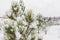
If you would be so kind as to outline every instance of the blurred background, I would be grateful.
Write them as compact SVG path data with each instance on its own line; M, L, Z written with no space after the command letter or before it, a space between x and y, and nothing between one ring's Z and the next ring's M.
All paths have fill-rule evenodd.
M33 13L36 14L40 13L41 14L46 17L60 17L60 0L23 0L24 2L25 8L26 6L26 10L31 9L32 9ZM44 40L60 40L60 26L51 26L48 31L46 35L43 35ZM13 1L14 1L18 2L19 0L0 0L0 17L5 15L6 11L8 11L10 9L11 3ZM1 34L0 39L3 38L3 37L2 33L4 32L0 32L0 36Z

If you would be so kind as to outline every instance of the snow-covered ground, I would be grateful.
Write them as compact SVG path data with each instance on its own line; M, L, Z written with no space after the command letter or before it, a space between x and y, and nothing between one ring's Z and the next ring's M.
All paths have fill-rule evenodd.
M46 17L52 16L50 17L57 16L57 17L60 16L60 0L24 0L24 4L25 2L26 9L32 9L35 14L36 14L40 12L43 16L48 16ZM43 36L44 40L60 40L60 26L51 26L48 30L47 34ZM12 0L0 0L0 16L5 15L5 13L8 9L9 10L11 3ZM4 30L0 31L0 40L3 40L3 31ZM16 0L16 1L17 1L18 0Z
M44 40L60 40L60 26L51 26L48 31L46 35L44 36Z

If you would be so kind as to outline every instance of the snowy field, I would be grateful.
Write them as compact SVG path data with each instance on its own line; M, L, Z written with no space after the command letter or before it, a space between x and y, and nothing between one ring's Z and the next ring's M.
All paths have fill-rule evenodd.
M60 40L60 26L51 26L51 29L50 27L47 33L48 34L44 36L44 40Z
M35 14L40 13L44 16L51 17L55 17L53 16L58 17L60 16L60 0L24 0L24 3L26 7L26 9L32 9L34 13ZM46 35L43 36L44 40L60 40L60 26L51 26L48 31ZM13 0L0 0L0 16L6 15L5 14L5 13L8 9L9 11L9 9L11 5L11 1ZM0 40L3 40L3 31L4 30L0 31ZM18 1L20 0L16 0L14 1Z

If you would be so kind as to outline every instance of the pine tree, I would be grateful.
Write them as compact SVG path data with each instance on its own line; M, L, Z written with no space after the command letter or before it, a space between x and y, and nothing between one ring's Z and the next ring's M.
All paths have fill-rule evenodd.
M30 9L25 16L26 22L28 23L26 32L27 36L26 34L27 38L33 29L34 31L34 28L30 28L31 23L35 20L32 18L32 11Z
M40 34L40 30L44 30L45 27L42 26L47 23L44 21L46 20L44 20L42 15L40 14L41 15L38 14L36 19L38 23L37 26L38 31L38 35ZM43 39L39 38L39 36L38 36L38 40L42 40Z
M46 19L44 19L44 17L41 15L38 14L34 20L33 15L32 15L33 13L32 10L27 11L27 13L25 12L25 7L23 2L23 0L20 0L19 3L13 2L11 8L9 11L8 14L10 13L10 15L6 15L8 17L9 20L7 20L4 22L5 25L4 25L4 27L5 28L4 31L5 31L5 40L17 40L16 38L16 34L15 33L17 31L20 33L21 37L18 40L28 40L29 35L31 35L31 40L35 40L35 38L36 36L33 36L35 34L35 30L38 30L38 35L40 34L39 30L43 30L44 31L44 29L46 29L46 27L45 26L47 26L47 25L50 26L50 25L56 25L54 24L55 21L51 21L51 18L49 18L49 20L47 19L48 21L46 21ZM34 21L37 21L38 23L36 23L37 28L33 28L32 26L30 27L30 26ZM37 40L42 40L42 38L39 38L39 35ZM15 29L18 28L18 30ZM8 25L7 27L6 25ZM26 22L24 23L24 22ZM44 26L44 25L46 25ZM10 23L9 23L10 22ZM35 27L35 26L34 26Z
M9 20L5 20L4 22L4 26L3 24L4 28L4 35L5 33L4 37L6 38L3 39L8 40L16 40L16 36L15 33L16 29L15 28L16 26L14 25L16 25L14 21L7 19ZM10 22L9 23L9 21L10 21Z
M16 40L16 37L14 27L13 29L10 25L9 27L5 27L5 32L7 33L4 35L8 37L4 40Z
M16 40L16 34L15 34L15 31L16 31L15 27L17 27L17 26L15 26L15 22L17 23L16 21L16 19L18 15L18 12L19 12L19 7L18 4L15 2L12 3L11 10L9 10L8 14L10 13L10 15L6 15L8 18L10 18L8 19L10 21L11 24L8 23L8 21L4 22L6 24L8 25L8 27L7 26L5 27L5 40ZM9 19L10 19L10 20Z
M18 17L19 8L18 4L15 2L13 2L11 8L8 12L7 16L9 19L16 20L17 15ZM10 11L10 15L8 15L9 13Z
M19 31L23 38L20 38L20 40L24 40L22 39L26 40L27 40L27 39L30 34L32 30L35 30L32 28L30 28L31 23L33 22L32 15L32 11L30 9L27 13L26 15L25 13L25 20L23 21L26 21L27 25L24 25L23 22L21 22L18 24L22 27L19 28ZM24 27L24 28L23 29L23 27Z

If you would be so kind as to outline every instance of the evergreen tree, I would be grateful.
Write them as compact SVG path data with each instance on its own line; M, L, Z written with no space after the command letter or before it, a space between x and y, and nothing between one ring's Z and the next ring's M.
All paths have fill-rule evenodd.
M15 21L11 20L7 19L9 20L5 20L4 22L4 26L3 24L4 28L4 35L5 33L4 37L6 38L3 39L8 40L16 40L16 34L15 33L16 29L15 29L17 25L16 25Z
M5 40L17 40L16 38L16 34L15 33L17 31L20 33L21 37L18 40L28 40L29 35L31 35L31 40L35 40L35 38L36 36L33 36L35 34L35 30L38 30L38 35L40 34L40 30L43 30L44 31L44 29L46 29L46 27L45 26L47 26L47 25L49 26L53 24L55 25L54 23L55 21L53 22L53 21L51 21L51 18L49 18L49 20L47 19L49 21L46 21L46 19L44 19L44 17L41 15L38 14L35 19L34 19L32 14L33 14L32 10L27 11L27 13L25 12L25 7L23 2L23 0L20 0L19 3L13 2L10 10L9 10L8 14L10 14L10 15L6 15L8 17L8 20L4 21L4 27L5 29L4 30L5 32L4 32L5 35L4 36L5 36ZM31 26L34 21L37 21L38 23L36 23L37 28L33 28L33 26ZM43 40L41 38L39 38L39 36L38 36L38 40ZM16 30L16 27L18 30ZM7 26L7 25L9 25ZM44 25L46 25L44 26ZM25 22L25 23L24 23ZM30 26L31 26L31 27ZM34 27L35 27L35 26Z
M43 25L46 24L45 20L44 20L42 15L40 14L41 15L38 14L36 19L38 23L37 26L38 31L38 35L40 34L40 30L44 30L44 29ZM43 40L39 38L39 35L38 38L38 40Z
M17 15L18 17L19 8L18 4L15 2L13 2L11 8L8 12L7 16L9 19L16 20ZM9 13L10 11L10 15L8 15Z

